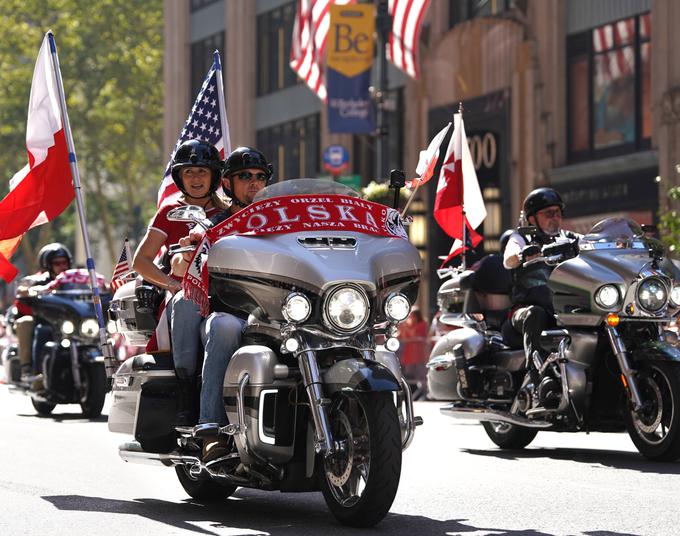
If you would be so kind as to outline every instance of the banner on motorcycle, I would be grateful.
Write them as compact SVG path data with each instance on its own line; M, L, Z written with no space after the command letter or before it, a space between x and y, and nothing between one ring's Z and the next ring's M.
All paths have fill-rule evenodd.
M197 303L204 317L209 313L207 258L211 245L219 239L228 235L241 234L254 236L311 231L347 231L409 240L397 211L384 205L348 196L332 194L327 195L285 196L262 200L252 204L208 231L196 249L182 283L185 296Z

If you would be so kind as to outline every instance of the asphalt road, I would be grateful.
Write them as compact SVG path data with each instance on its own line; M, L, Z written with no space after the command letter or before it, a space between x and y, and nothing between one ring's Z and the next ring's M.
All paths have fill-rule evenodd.
M373 530L361 531L341 527L330 514L320 494L293 494L240 490L223 503L207 506L193 503L183 491L171 469L125 463L118 457L117 446L127 437L107 432L106 417L91 422L80 418L78 406L59 406L51 417L37 418L28 398L11 392L0 384L0 536L25 534L112 535L322 535L327 536L348 534L470 536L493 535L604 535L680 535L680 464L651 464L638 455L626 434L560 434L541 432L528 449L515 454L501 451L490 442L479 424L461 424L439 414L439 402L417 402L416 411L426 419L404 457L400 489L389 516Z

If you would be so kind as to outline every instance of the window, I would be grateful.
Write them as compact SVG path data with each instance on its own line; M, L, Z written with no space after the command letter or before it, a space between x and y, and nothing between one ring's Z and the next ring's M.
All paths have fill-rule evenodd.
M651 125L650 92L651 82L650 59L651 53L650 30L650 14L644 14L601 26L569 37L567 46L568 62L568 139L570 160L575 161L612 156L650 147Z
M295 17L295 1L257 16L257 95L260 96L292 86L298 83L296 75L289 65L292 35Z
M192 106L197 95L213 62L213 54L215 50L219 50L222 63L222 71L226 72L226 66L224 48L225 33L222 31L197 42L191 44L191 92L189 96L190 102L188 103Z
M451 28L455 25L477 17L490 16L498 15L511 8L512 0L449 0L449 27Z
M386 112L387 134L387 147L388 169L403 169L404 135L404 92L402 87L398 89L388 92L388 108ZM376 137L373 133L353 136L353 172L362 176L365 185L376 177Z
M320 114L315 114L292 121L257 131L257 146L265 155L274 166L275 176L280 180L291 178L319 176L320 168Z
M190 12L194 12L218 1L220 0L190 0Z

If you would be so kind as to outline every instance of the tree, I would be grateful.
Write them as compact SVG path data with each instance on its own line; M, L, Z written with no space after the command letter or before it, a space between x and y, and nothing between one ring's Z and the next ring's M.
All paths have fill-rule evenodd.
M669 189L667 193L671 206L669 210L665 210L660 213L660 222L661 240L671 255L677 258L680 253L680 213L671 205L677 205L677 202L680 201L680 185Z
M139 233L155 208L155 196L161 176L166 148L162 148L162 91L163 23L162 0L152 0L142 3L130 0L3 0L0 22L0 120L0 168L3 178L0 182L0 196L6 194L10 177L26 164L25 137L28 100L34 64L44 33L51 28L55 36L88 216L92 241L104 241L110 259L117 258L124 233ZM72 246L75 239L75 210L69 209L54 222L32 230L23 241L21 252L29 270L33 268L37 249L48 240L60 240Z

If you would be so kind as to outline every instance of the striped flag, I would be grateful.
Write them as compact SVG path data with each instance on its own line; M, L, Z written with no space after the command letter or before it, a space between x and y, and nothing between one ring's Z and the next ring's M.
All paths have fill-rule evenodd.
M171 166L175 151L184 141L195 139L212 143L219 151L222 159L231 152L231 147L224 95L220 60L219 53L215 50L213 63L200 90L169 159L158 194L157 203L158 208L165 204L173 202L179 197L180 193L171 176Z
M430 0L389 0L389 12L392 17L392 28L387 45L387 58L397 67L413 78L419 79L419 70L417 60L418 42L423 19Z
M291 67L319 98L325 101L327 96L324 73L324 57L326 44L330 23L329 7L331 3L336 4L344 4L355 3L355 0L298 0L297 11L293 31L290 62Z
M111 291L114 292L122 285L129 280L128 275L133 271L132 266L132 256L129 241L126 237L120 257L113 270L111 281L110 283Z

